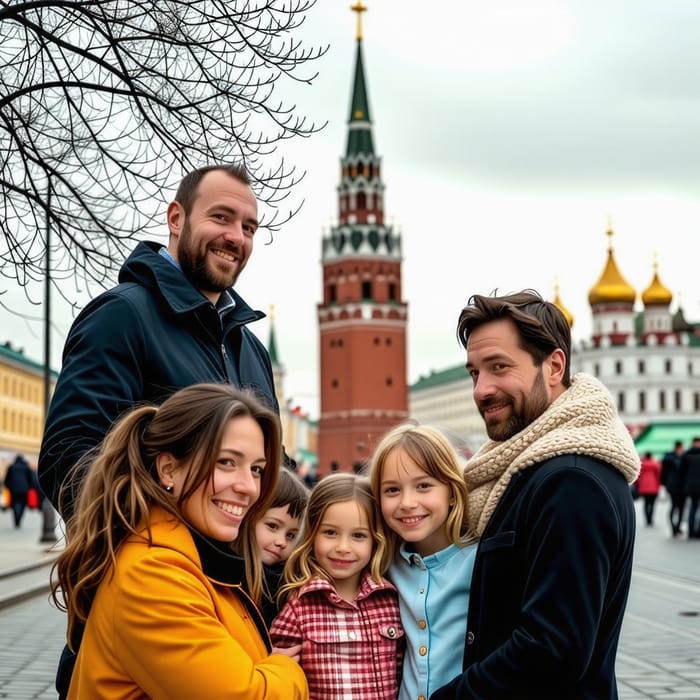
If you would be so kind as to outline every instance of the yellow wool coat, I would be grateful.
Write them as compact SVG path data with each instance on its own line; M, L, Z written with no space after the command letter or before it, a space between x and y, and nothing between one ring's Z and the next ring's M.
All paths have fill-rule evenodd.
M303 700L308 698L308 687L301 667L286 656L269 653L269 638L257 610L240 587L240 559L225 554L159 509L155 509L151 518L152 543L131 536L119 549L115 569L100 585L90 612L70 685L69 700L133 700L143 698L158 700L264 700Z

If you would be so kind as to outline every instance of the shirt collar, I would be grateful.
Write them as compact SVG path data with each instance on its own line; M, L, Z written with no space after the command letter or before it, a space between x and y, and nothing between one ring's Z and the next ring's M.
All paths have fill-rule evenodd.
M358 601L368 597L377 591L386 590L396 590L394 584L383 578L381 582L375 581L369 573L365 573L360 584L360 590L355 600ZM299 588L299 597L317 591L324 591L331 595L343 600L338 594L336 589L333 583L327 579L320 576L317 576Z
M408 548L408 543L404 542L400 547L399 552L399 556L405 560L410 565L420 566L422 568L431 568L438 565L451 557L455 549L460 548L455 544L451 544L444 549L424 557Z

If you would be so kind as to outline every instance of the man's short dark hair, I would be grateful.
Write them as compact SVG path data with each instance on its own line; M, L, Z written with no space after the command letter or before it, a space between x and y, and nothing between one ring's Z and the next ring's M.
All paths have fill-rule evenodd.
M555 304L545 301L536 290L527 289L517 293L503 296L493 296L474 295L470 298L466 307L461 311L457 326L457 335L462 346L466 349L470 334L477 328L487 322L502 319L511 319L516 326L520 339L520 347L531 355L537 368L558 348L564 352L566 361L562 383L567 388L570 384L571 331L567 321L563 314Z
M206 166L195 170L184 176L179 185L174 199L181 204L184 210L186 215L190 214L194 202L197 196L197 190L200 183L204 176L210 172L219 170L228 174L233 178L248 186L252 185L247 171L243 165L239 164L229 164L227 165L218 165Z

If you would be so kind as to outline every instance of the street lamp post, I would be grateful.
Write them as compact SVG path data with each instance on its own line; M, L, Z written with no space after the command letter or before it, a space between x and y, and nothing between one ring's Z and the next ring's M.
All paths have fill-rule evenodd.
M48 414L51 390L50 325L51 314L50 301L51 268L50 263L50 234L51 226L50 217L51 195L51 184L49 179L47 190L46 211L46 242L45 265L44 300L44 391L43 404L45 421ZM40 539L40 543L51 543L57 541L56 530L56 513L48 497L43 497L42 502L42 533Z

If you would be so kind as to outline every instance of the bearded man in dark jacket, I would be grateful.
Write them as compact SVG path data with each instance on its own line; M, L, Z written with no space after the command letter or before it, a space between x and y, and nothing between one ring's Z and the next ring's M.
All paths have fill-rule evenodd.
M245 325L265 317L262 312L252 310L232 288L251 255L257 222L257 203L244 168L235 165L201 168L184 177L167 211L169 246L146 242L139 243L119 272L119 284L91 301L74 321L64 347L62 368L49 409L38 465L40 483L45 493L63 516L69 515L78 479L65 479L80 458L99 443L117 417L139 402L159 403L176 390L198 382L225 382L255 390L270 406L278 410L268 350Z
M582 373L570 378L571 331L560 309L530 290L502 297L473 296L459 317L458 336L467 351L467 368L472 378L474 397L490 438L467 463L464 476L469 490L469 522L480 538L471 583L463 673L431 695L431 700L527 700L613 700L618 697L615 676L615 657L630 584L636 518L628 485L636 479L640 463L630 435L621 421L608 391L597 379Z
M185 176L167 210L169 245L140 242L121 268L117 285L91 301L74 321L64 347L62 368L49 409L38 464L39 478L44 492L64 518L69 518L82 474L73 470L79 462L82 470L90 463L81 459L99 444L116 418L139 402L158 404L178 389L200 382L225 382L256 391L262 400L278 411L271 364L266 348L246 326L265 315L252 309L232 288L252 253L254 236L258 226L257 203L244 167L234 165L203 167ZM67 692L75 656L65 647L59 666L56 684L61 700Z

